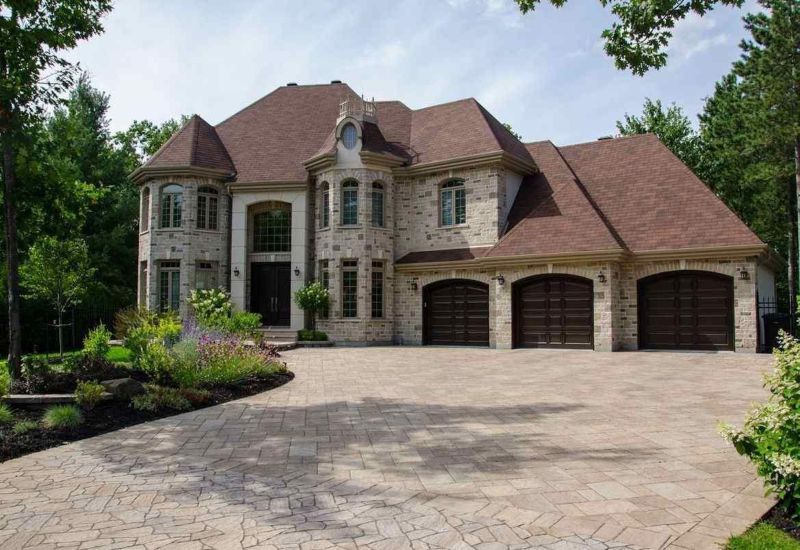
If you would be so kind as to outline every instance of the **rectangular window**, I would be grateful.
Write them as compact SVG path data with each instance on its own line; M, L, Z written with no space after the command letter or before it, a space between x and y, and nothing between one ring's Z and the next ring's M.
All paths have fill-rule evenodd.
M455 186L443 187L441 191L441 225L446 226L464 224L466 223L466 202L465 189L462 184Z
M217 266L216 262L201 261L196 263L196 270L195 289L212 289L217 288Z
M197 229L216 230L218 229L217 221L218 217L218 193L215 189L208 187L201 187L197 197Z
M384 317L384 271L383 262L377 261L372 261L371 284L371 314L372 318L380 319Z
M139 300L138 302L140 307L147 307L147 291L148 263L149 262L145 261L140 262L139 285Z
M322 285L325 289L330 289L330 284L329 261L327 260L319 260L319 280ZM320 313L320 318L327 319L329 316L329 312L327 308Z
M197 200L197 225L198 229L206 229L207 205L207 197L203 195L198 195Z
M330 196L329 191L326 187L322 192L321 209L321 219L320 224L323 229L329 227L330 201Z
M149 188L145 187L142 192L140 221L141 231L145 232L149 230L150 206L150 192Z
M162 192L161 205L161 228L177 228L181 227L182 217L182 194L179 192Z
M341 221L342 225L356 225L358 222L358 184L352 181L343 183L342 194L342 216Z
M382 189L377 189L373 188L372 195L372 225L376 227L384 227L384 193Z
M358 260L342 260L342 318L353 318L357 317L357 300L358 294L357 290L358 280Z
M208 230L218 230L218 197L208 197Z
M159 306L162 311L171 310L177 311L180 306L180 261L161 261L159 265Z

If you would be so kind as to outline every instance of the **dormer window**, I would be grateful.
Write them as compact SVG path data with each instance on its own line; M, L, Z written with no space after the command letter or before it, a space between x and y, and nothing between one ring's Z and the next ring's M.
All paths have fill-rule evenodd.
M357 128L351 123L347 123L342 129L341 136L342 142L346 149L352 149L356 146L358 135Z

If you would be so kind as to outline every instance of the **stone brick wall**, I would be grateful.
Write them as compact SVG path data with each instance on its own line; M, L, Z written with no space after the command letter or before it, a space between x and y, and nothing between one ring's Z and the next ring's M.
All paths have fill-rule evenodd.
M395 188L396 192L395 205L396 227L395 256L399 258L413 251L435 250L461 248L495 244L505 223L506 197L505 172L500 166L491 166L445 171L418 177L397 178ZM440 189L442 184L454 178L463 179L465 183L466 207L466 223L462 225L441 227L439 223Z
M390 172L362 168L341 168L324 171L316 175L314 187L314 255L313 260L315 279L319 279L319 260L327 260L328 264L331 305L328 318L318 320L318 328L327 332L330 338L339 343L363 344L368 343L391 343L393 332L394 304L393 300L394 274L393 262L394 258L394 181ZM341 303L341 269L343 260L358 260L357 318L342 318ZM358 181L358 224L349 226L341 226L341 198L342 182L352 179ZM373 261L379 261L383 263L384 283L383 319L371 318L371 278ZM371 224L372 207L371 194L373 181L383 183L384 199L384 227L376 227ZM322 186L326 182L329 186L329 226L321 229Z
M142 185L150 188L149 229L139 235L139 262L147 261L148 275L146 282L139 281L139 288L145 291L147 308L158 308L158 267L161 260L180 260L180 315L185 316L188 312L187 300L190 291L195 288L196 266L197 261L212 261L217 269L217 285L229 288L230 214L230 199L224 184L220 181L208 178L186 177L170 177L149 180ZM160 190L169 183L181 184L183 188L182 227L161 229L159 222ZM201 186L210 186L219 190L218 230L197 230L197 189Z
M641 263L633 263L622 265L620 271L620 287L618 307L619 325L621 329L621 344L624 349L638 349L638 316L637 283L642 278L664 272L679 270L689 270L708 271L733 277L734 295L735 351L757 352L758 336L755 274L757 270L757 262L755 258L731 258L719 260L683 260ZM748 280L741 280L738 273L745 268L751 276Z

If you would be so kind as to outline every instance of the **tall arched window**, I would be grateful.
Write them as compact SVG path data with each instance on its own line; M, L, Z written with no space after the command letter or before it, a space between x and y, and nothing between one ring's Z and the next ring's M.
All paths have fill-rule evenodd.
M358 222L358 181L350 180L342 183L341 200L341 225L356 225Z
M141 199L140 224L140 231L144 232L149 230L150 216L150 188L146 186L142 188Z
M162 228L177 228L181 227L182 217L183 189L181 185L175 184L168 184L161 189L160 210L160 224Z
M218 230L218 213L219 193L217 189L207 186L203 186L198 189L197 207L197 229Z
M253 221L253 252L291 252L291 205L284 203L273 203L269 210L255 214Z
M466 207L465 188L463 180L451 180L441 185L440 196L440 224L443 226L449 226L462 224L466 223Z
M382 184L378 182L374 182L372 185L372 195L371 199L372 207L372 217L371 224L376 227L384 227L384 189Z
M328 182L323 182L321 189L320 221L320 227L325 228L329 227L330 218L330 190Z

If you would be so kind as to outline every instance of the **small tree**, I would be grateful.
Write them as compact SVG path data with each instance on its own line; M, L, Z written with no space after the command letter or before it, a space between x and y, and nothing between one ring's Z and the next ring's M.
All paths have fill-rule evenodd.
M59 341L59 354L63 359L63 314L70 307L79 303L87 291L88 284L95 271L90 265L88 251L85 241L79 240L59 241L51 236L41 238L30 250L28 260L21 269L23 286L28 290L26 297L40 298L48 302L56 309Z
M310 330L316 330L316 318L318 314L322 313L328 309L330 300L329 291L319 282L312 282L307 285L296 292L294 296L295 303L302 309L308 313L310 317Z

